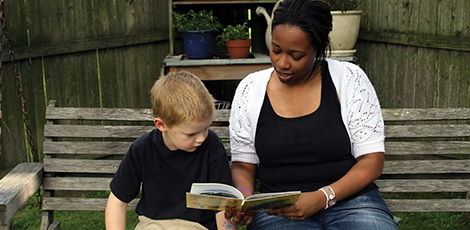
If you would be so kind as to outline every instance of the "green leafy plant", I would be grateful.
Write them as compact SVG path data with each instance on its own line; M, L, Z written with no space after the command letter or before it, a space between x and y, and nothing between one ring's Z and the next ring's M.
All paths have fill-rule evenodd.
M219 35L218 35L216 39L220 41L217 43L219 46L223 46L225 41L236 40L244 40L249 38L248 28L247 22L245 22L241 25L239 24L234 26L230 25L226 26L223 30L223 32Z
M207 11L203 10L196 13L192 9L185 13L181 14L179 13L173 12L175 19L175 24L173 27L183 31L197 31L212 30L219 31L219 29L223 28L223 25L219 22L217 17L213 15L213 11Z
M361 4L362 0L324 0L329 6L331 11L343 11L341 12L352 10L357 10L359 5Z

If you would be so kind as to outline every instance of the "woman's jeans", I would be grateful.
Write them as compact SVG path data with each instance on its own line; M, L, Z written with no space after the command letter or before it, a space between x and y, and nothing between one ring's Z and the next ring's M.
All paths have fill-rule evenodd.
M320 211L311 217L304 220L292 220L277 216L271 216L266 214L266 212L259 212L254 214L253 222L248 226L247 230L259 230L266 229L273 230L277 229L281 230L300 229L318 230L322 229L333 230L345 230L349 229L354 230L398 230L393 217L380 193L376 190L372 190L356 198L350 200L339 202L330 208L325 210Z

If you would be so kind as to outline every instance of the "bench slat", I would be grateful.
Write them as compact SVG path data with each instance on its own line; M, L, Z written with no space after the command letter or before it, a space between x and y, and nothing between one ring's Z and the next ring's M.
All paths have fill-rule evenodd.
M384 164L383 174L432 174L455 173L470 173L470 160L423 160L403 161L386 161ZM114 173L119 166L120 160L92 160L68 159L46 158L44 161L44 172L62 172L85 173Z
M47 107L46 114L46 119L53 120L109 120L132 121L152 121L154 118L151 109L110 108L85 108L63 107ZM470 108L439 108L411 109L407 108L403 109L382 109L382 113L385 121L428 121L451 120L467 120L470 116ZM215 120L228 121L230 110L216 110L216 116Z
M417 108L409 109L411 108L392 109L388 108L386 109L382 109L382 114L385 121L431 121L454 120L468 120L470 116L470 108Z
M466 179L451 179L447 180L427 179L407 179L409 180L401 179L380 179L375 182L379 187L380 192L469 192L470 184L470 180ZM45 178L43 186L45 190L61 190L84 191L110 191L109 184L113 178L99 178L77 177L53 177L51 178Z
M153 121L154 119L153 113L151 109L143 109L121 108L85 108L63 107L48 107L46 111L46 119L51 120L89 120L112 121ZM228 121L230 114L230 110L217 110L213 121Z
M400 199L386 199L386 202L392 212L468 212L470 209L470 199L431 199L423 200L425 199L420 200Z
M101 142L96 141L92 142L44 142L44 155L58 154L62 154L66 155L69 154L73 155L78 154L101 155L111 154L116 155L124 155L132 143L133 142ZM226 150L228 155L230 156L230 142L222 142Z
M121 161L122 160L98 160L68 159L46 158L44 160L44 172L51 172L74 173L93 173L114 174L117 170Z
M70 211L76 210L85 211L105 211L106 206L107 202L107 198L74 198L44 197L43 202L43 211L53 210ZM140 199L136 198L128 204L127 211L134 211L137 204Z
M375 182L379 188L380 192L470 192L470 179L451 179L447 180L427 179L380 179Z
M391 125L385 127L385 136L388 138L408 138L431 137L470 137L470 125L466 124L457 125L455 124L445 124L441 125L435 124L433 125Z
M442 199L422 200L400 199L386 199L386 202L392 212L464 212L470 210L470 200L462 199ZM107 199L103 198L60 198L53 197L49 198L44 198L43 206L43 210L78 210L101 211L105 210ZM129 203L127 211L134 211L139 199L135 199Z
M124 155L131 144L131 142L100 142L94 141L96 142L44 142L44 154L48 155L49 154L119 154Z
M383 174L433 174L456 173L470 173L470 160L414 160L410 161L402 160L398 160L396 161L385 161L384 163Z
M101 178L79 177L46 177L43 184L44 190L60 190L83 191L109 191L110 189L109 185L112 179L113 178Z
M44 134L46 138L61 137L86 138L128 138L135 139L151 131L156 127L152 126L125 126L93 125L52 125L46 124L44 130ZM227 126L213 126L209 128L220 136L220 138L229 138L229 131Z
M58 137L73 137L80 138L84 137L97 138L131 138L135 139L149 132L156 127L150 126L119 126L97 125L52 125L46 124L44 129L44 133L45 137L49 138Z
M386 155L456 155L454 154L463 155L468 155L470 152L470 142L466 141L447 141L425 142L395 142L387 141L385 143Z
M72 137L111 138L137 138L154 129L156 127L150 126L113 126L105 125L101 126L91 125L45 125L44 133L46 137ZM470 125L460 125L450 124L448 125L408 125L386 126L385 131L386 138L409 138L432 137L470 137ZM217 133L220 138L229 138L229 131L227 126L212 126L210 129Z

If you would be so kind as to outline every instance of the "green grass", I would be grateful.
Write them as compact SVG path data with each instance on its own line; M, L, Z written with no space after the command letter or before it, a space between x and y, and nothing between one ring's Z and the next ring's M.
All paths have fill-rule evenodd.
M105 229L104 212L100 211L54 211L54 220L62 222L60 228L66 230L70 229L77 230L89 230L91 229L96 230ZM42 211L37 201L37 192L16 215L13 219L13 229L22 229L26 230L31 229L38 230L40 226ZM126 230L133 230L138 223L138 215L134 212L127 212L126 225ZM82 195L79 197L86 197L101 198L108 197L109 192L100 192L95 194Z
M397 217L401 218L397 226L401 230L430 229L443 230L447 229L456 230L466 230L470 229L470 221L466 221L464 213L457 213L440 212L436 213L392 213ZM104 218L104 212L92 211L55 211L55 220L61 221L61 229L66 230L70 229L77 230L87 230L92 229L96 230L105 229ZM25 230L32 229L37 230L40 226L42 210L36 200L38 195L36 193L19 212L15 216L13 220L13 229L21 229ZM401 199L410 198L434 198L438 199L457 198L465 199L466 193L425 193L413 194L382 194L387 198ZM126 229L134 229L138 222L138 215L134 212L127 212L127 224ZM109 192L101 192L88 195L83 195L80 197L90 197L99 198L108 196Z
M394 216L400 218L400 220L397 225L400 230L413 230L417 229L436 230L443 230L447 229L452 230L466 230L470 229L470 221L465 219L465 213L439 212L434 212L432 213L393 213ZM391 199L465 199L467 193L453 193L448 192L444 193L403 193L399 194L395 193L383 193L384 198Z

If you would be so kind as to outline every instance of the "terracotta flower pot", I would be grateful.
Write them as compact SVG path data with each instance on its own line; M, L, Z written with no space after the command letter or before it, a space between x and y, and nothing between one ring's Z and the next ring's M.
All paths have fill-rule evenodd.
M249 50L252 43L251 39L246 39L244 40L238 40L226 41L226 47L227 47L230 58L234 59L237 58L247 58L249 55Z

